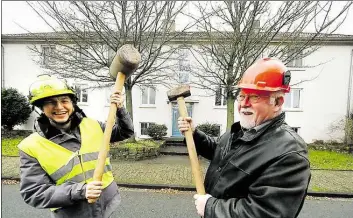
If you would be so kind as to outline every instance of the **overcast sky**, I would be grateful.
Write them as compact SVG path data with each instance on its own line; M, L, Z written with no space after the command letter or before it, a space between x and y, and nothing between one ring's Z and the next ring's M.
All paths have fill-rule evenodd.
M2 30L2 34L21 33L26 33L27 31L21 28L19 25L32 32L43 32L50 31L50 29L33 10L29 7L25 1L2 1L1 16ZM352 7L345 21L335 33L340 34L348 34L353 35L353 9Z

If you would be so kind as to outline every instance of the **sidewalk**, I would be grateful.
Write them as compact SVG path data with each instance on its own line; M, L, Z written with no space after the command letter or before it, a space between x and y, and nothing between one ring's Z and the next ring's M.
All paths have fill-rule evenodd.
M120 186L144 188L172 188L182 190L194 190L194 186L192 176L192 172L190 166L189 157L184 155L161 155L157 158L148 160L136 161L112 161L113 171L117 182ZM353 171L339 171L317 170L312 170L312 177L309 189L309 195L317 196L336 197L348 197L353 198ZM19 179L19 157L2 157L2 179ZM208 166L207 160L202 159L200 161L201 167L205 173Z

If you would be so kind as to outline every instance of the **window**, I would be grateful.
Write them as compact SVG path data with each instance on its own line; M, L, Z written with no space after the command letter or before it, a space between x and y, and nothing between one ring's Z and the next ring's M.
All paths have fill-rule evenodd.
M140 127L141 131L141 135L149 135L147 133L147 129L151 124L155 124L154 123L148 122L141 122L140 125L141 129Z
M189 73L185 72L179 72L178 75L178 82L181 83L185 83L189 82Z
M260 20L254 20L251 31L254 31L252 32L256 33L260 31Z
M141 90L142 98L141 96L142 102L140 103L147 105L153 105L155 104L156 96L156 91L154 87L142 87Z
M260 29L260 20L254 20L253 27L255 29Z
M85 89L83 85L79 85L77 83L74 87L78 99L78 103L87 103L88 101L88 94L87 89Z
M88 51L88 46L86 45L82 45L84 46L76 46L76 57L77 61L82 62L87 62L85 61L89 60L89 56L86 54L88 54L87 49Z
M55 46L53 46L43 45L42 48L42 64L44 65L48 65L53 63L54 57L53 59L53 54L55 50Z
M288 62L287 66L290 67L302 67L303 66L302 59L303 58L298 58L300 59L291 60L293 61Z
M300 103L301 101L301 89L293 89L295 88L291 89L290 93L287 93L285 96L284 108L287 109L300 109L301 107Z
M290 62L287 63L287 66L290 67L301 67L303 66L302 55L303 55L302 50L298 55L297 53L298 58L290 61Z
M175 30L175 20L173 19L165 19L163 20L162 21L162 27L164 28L170 32L174 32Z
M262 52L258 58L258 59L263 58L271 57L270 56L271 52L270 48L265 48Z
M191 70L190 63L190 61L186 59L186 56L185 59L183 59L179 60L179 64L178 62L179 67L179 71L183 71L181 72L187 71L187 72Z
M191 70L190 60L189 56L189 49L185 48L179 51L178 68L178 82L181 83L185 83L189 82L189 73Z
M227 94L225 88L221 88L220 85L216 91L215 100L215 106L225 106L227 105L227 101L226 94Z

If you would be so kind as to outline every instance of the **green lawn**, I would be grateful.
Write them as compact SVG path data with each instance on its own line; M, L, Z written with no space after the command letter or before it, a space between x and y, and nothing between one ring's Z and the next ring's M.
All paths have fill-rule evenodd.
M1 147L2 155L5 156L19 156L19 152L17 146L24 138L25 137L17 137L15 138L3 138L1 141Z
M332 169L349 170L353 170L353 155L334 152L329 151L309 150L309 157L312 169ZM18 150L17 146L22 139L23 141L23 137L19 137L12 139L2 139L2 156L18 156ZM151 141L144 141L145 146L158 146L158 143ZM126 143L125 146L130 147L134 147L139 143Z
M309 157L312 169L334 169L349 170L353 170L353 155L340 153L329 151L309 150Z

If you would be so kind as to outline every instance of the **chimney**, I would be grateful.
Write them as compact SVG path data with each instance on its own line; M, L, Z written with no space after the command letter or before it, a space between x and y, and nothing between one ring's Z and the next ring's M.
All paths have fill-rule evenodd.
M163 26L165 25L166 28L171 32L175 32L175 21L173 18L171 21L170 19L168 24L164 24L167 22L168 22L168 20L163 20Z
M256 32L259 32L260 30L260 20L254 20L253 26L253 30Z

